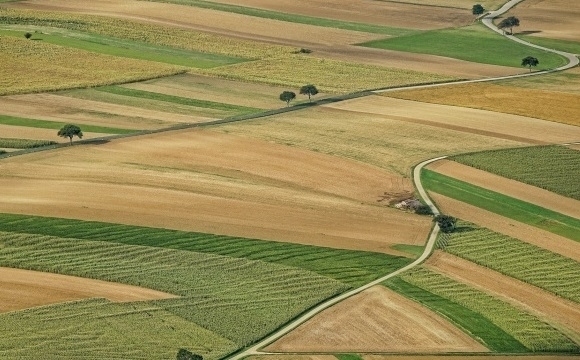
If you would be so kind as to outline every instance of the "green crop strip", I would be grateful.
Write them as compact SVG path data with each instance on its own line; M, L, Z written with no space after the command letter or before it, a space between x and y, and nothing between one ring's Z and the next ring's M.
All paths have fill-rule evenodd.
M522 59L528 56L536 57L540 62L538 69L552 69L566 64L566 60L561 56L545 51L531 48L522 44L516 43L486 29L481 25L473 25L464 28L436 30L418 33L392 38L367 42L359 45L375 48L436 55L449 57L473 62L514 67L520 67Z
M450 159L466 165L551 191L558 194L580 200L580 151L557 145L542 146L508 149L480 152L455 156Z
M0 138L0 148L6 148L23 149L34 148L58 144L54 141L44 140L20 139L4 138Z
M424 169L421 174L421 180L426 189L481 208L520 222L531 225L575 241L580 241L580 219L573 218L502 194L473 185L429 170Z
M56 45L68 47L114 56L135 59L152 61L175 65L184 66L192 68L211 68L219 66L234 64L245 61L244 59L180 49L157 45L142 43L130 40L118 39L101 35L81 33L71 33L65 34L54 32L49 34L43 33L34 33L31 40L38 41L42 41ZM8 30L0 30L0 35L23 37L22 31Z
M232 112L239 114L247 114L261 111L261 109L216 102L194 99L175 96L152 92L132 89L119 86L109 86L96 88L96 90L118 95L127 96L173 103L189 106L203 108Z
M423 289L399 278L394 278L387 281L384 285L406 297L422 304L437 313L441 314L474 338L481 342L491 350L497 352L514 352L512 353L526 352L527 348L514 338L481 314L470 309L458 303Z
M24 118L2 115L0 115L0 124L7 125L28 127L59 130L67 123L34 119ZM139 130L126 129L105 127L92 125L81 124L80 126L83 132L90 132L108 134L128 134L138 132ZM55 137L57 136L55 132Z
M408 264L412 260L402 257L368 252L344 250L226 236L104 223L8 214L0 214L0 231L48 235L64 238L72 238L132 245L137 245L191 251L274 263L308 270L342 282L353 287L360 286Z
M455 232L448 234L440 234L438 241L439 247L450 253L538 287L580 304L580 266L576 261L521 241L466 222L460 221Z
M288 22L310 25L371 33L399 36L413 33L417 30L390 27L363 23L345 21L294 14L285 13L268 10L235 5L225 4L199 0L146 0L149 1L171 3L227 12L262 18L277 20Z

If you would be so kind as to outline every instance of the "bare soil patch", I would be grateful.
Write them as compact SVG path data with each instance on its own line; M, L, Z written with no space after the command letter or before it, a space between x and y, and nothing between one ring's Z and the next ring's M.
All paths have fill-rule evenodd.
M423 307L419 304L381 286L376 286L350 298L322 312L266 348L265 351L288 352L444 352L483 352L488 350L440 316Z
M41 140L49 140L64 143L68 143L70 139L57 136L57 130L26 127L22 126L18 126L4 125L0 124L0 134L6 138ZM89 139L103 136L105 134L99 133L83 132L83 139ZM78 140L75 136L74 141Z
M534 143L557 143L575 141L580 138L580 127L544 121L532 118L515 115L499 113L481 110L418 102L391 98L384 96L369 96L360 98L324 106L336 109L358 113L370 113L378 115L385 115L393 119L455 130L463 132L472 133L523 142Z
M573 199L533 186L509 179L465 165L449 160L444 159L436 162L429 165L428 168L442 174L497 192L528 202L565 214L572 217L580 218L580 201Z
M358 0L346 2L339 0L300 0L289 2L283 2L272 0L218 0L217 2L271 10L280 12L363 23L370 23L388 26L424 30L463 26L469 24L473 19L469 12L454 8L449 9L424 7L414 3L373 1L369 0Z
M522 88L515 86L488 84L466 84L425 89L410 90L385 93L385 96L403 99L432 103L473 108L525 116L574 125L580 125L580 94L555 91L544 90L549 86L542 82L530 91L526 91L526 96L522 96Z
M444 274L460 282L467 284L505 300L530 312L559 329L572 338L576 343L580 343L580 322L576 321L580 318L580 306L536 287L460 258L437 250L426 263L428 268Z
M516 16L521 19L521 25L517 28L516 32L534 32L533 36L575 41L580 41L580 36L578 20L580 17L580 2L576 1L560 0L528 0L523 2L503 16Z
M570 355L517 355L517 357L513 355L494 355L493 356L485 355L469 355L469 357L462 357L471 360L514 360L514 356L518 360L570 360ZM366 354L361 357L365 360L457 360L459 356L453 355L388 355L372 354L366 355Z
M396 2L418 4L426 6L444 7L459 8L471 10L474 3L470 0L380 0L378 1L391 2ZM497 8L506 2L503 0L483 0L477 2L482 5L489 10L493 10Z
M92 220L179 229L352 249L360 249L393 253L391 245L399 243L422 245L430 227L430 219L405 213L380 205L377 200L400 183L387 172L374 167L340 158L261 141L208 131L198 130L166 133L114 141L103 145L74 147L8 159L1 163L0 183L12 191L0 197L0 211ZM408 191L413 188L398 189Z
M476 224L542 248L575 260L580 262L580 243L574 241L531 226L501 216L468 204L434 193L430 194L442 211L442 212Z
M0 313L24 309L32 307L90 298L105 298L114 302L125 302L166 299L176 297L175 295L140 287L105 281L27 270L0 267Z

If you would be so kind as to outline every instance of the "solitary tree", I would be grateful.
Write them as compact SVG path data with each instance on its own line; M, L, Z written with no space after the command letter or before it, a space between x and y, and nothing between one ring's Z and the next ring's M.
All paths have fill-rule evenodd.
M178 352L176 356L176 360L203 360L202 356L191 352L185 349L181 348Z
M435 216L433 220L437 222L442 232L446 233L450 233L454 231L456 226L457 219L451 216L447 215L440 214L440 215Z
M30 39L32 36L33 35L29 32L26 32L24 35L26 39Z
M296 94L293 92L289 91L285 91L281 93L279 97L280 99L281 100L287 103L287 106L289 106L290 101L294 100L296 98Z
M536 67L539 63L539 61L537 58L530 56L526 56L522 61L522 66L528 66L530 70L531 73L531 70L532 66Z
M76 136L81 140L83 135L81 130L78 126L70 124L68 124L64 126L59 130L57 135L64 138L68 138L70 139L70 143L72 146L72 139L75 135Z
M317 89L314 85L310 84L302 87L301 86L300 93L301 94L308 95L309 101L310 103L311 99L311 96L318 94L318 90Z
M473 5L472 12L472 14L478 16L484 13L485 9L484 8L481 4L475 4L477 5Z
M521 25L519 19L513 16L509 17L504 19L498 24L498 28L504 30L504 34L505 32L505 28L509 28L510 30L510 34L513 34L513 27Z

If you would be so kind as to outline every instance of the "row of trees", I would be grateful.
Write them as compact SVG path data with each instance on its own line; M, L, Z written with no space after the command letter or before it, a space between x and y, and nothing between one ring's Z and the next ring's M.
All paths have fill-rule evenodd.
M309 84L308 85L302 86L300 89L300 94L309 96L308 97L310 103L311 100L311 96L318 94L318 90L315 85ZM291 91L284 91L279 96L280 100L286 102L288 107L290 102L296 98L296 93L295 93Z

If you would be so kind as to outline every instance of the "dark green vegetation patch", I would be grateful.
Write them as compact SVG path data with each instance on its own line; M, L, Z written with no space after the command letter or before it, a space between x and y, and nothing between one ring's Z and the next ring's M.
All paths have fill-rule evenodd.
M367 47L436 55L460 59L473 62L514 67L520 67L522 59L528 56L532 56L540 60L539 69L552 69L566 64L566 60L559 55L536 49L532 49L522 44L516 43L489 30L481 25L473 25L464 28L427 31L393 38L371 41L360 45Z
M58 142L47 140L20 139L6 138L0 138L0 148L5 148L24 149L41 147L45 146L54 145Z
M67 123L61 122L51 121L17 117L2 115L0 115L0 124L7 125L28 127L59 130ZM138 132L138 130L115 128L81 124L80 126L83 132L90 132L108 134L128 134ZM56 138L56 131L55 136Z
M578 219L565 215L489 190L428 170L423 169L421 173L421 181L426 189L487 210L508 218L546 230L555 234L560 235L575 241L580 241L580 219Z
M561 195L575 199L580 201L580 151L557 145L543 146L496 150L474 153L450 157L454 161L505 177L548 190Z
M440 234L438 241L439 247L450 253L530 284L537 286L564 298L580 303L580 266L576 261L533 245L487 229L478 227L470 223L460 221L454 233Z

